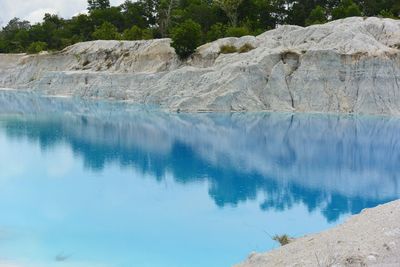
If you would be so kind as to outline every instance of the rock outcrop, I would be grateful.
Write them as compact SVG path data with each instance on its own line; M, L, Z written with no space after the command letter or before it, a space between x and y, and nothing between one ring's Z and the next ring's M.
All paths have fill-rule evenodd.
M0 55L0 87L31 90L51 95L67 95L125 100L143 104L154 104L173 111L260 111L329 112L400 115L400 21L389 19L353 17L324 24L307 27L285 26L264 33L256 37L226 38L201 46L191 58L184 62L180 61L167 39L144 41L98 41L75 44L58 53L35 55ZM239 47L247 43L256 48L246 53L220 54L220 47L227 44Z

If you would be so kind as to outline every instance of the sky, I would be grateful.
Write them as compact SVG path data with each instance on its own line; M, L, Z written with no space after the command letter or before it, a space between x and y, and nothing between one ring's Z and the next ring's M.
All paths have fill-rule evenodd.
M40 22L42 19L45 13L57 14L65 18L69 18L77 14L86 12L87 4L87 0L0 0L0 25L3 26L7 24L12 18L17 17L26 20L30 21L32 23ZM124 0L111 0L111 5L118 5L124 2Z

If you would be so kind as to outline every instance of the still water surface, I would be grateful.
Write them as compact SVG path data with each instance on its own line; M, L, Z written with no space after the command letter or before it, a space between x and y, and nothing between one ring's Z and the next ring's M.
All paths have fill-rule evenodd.
M294 237L323 230L342 222L345 218L362 210L400 197L400 120L395 118L280 114L269 113L249 114L174 114L122 104L64 99L56 99L0 93L0 262L22 266L84 266L147 267L228 266L241 261L252 251L263 251L278 247L269 235L286 233Z

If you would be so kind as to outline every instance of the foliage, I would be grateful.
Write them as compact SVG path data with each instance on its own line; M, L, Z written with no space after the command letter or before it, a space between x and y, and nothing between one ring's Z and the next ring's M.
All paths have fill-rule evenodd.
M251 35L250 30L245 27L228 27L225 34L226 37L240 37L248 35Z
M119 34L116 27L112 24L108 22L104 22L99 28L94 31L92 37L98 40L115 40L119 39Z
M133 27L131 26L136 26L143 29L144 28L149 28L152 22L150 21L154 21L153 16L150 12L144 3L140 1L136 2L133 2L129 0L125 1L121 6L121 14L124 20L125 27L128 28Z
M148 29L143 29L135 25L129 29L125 30L122 35L122 40L147 40L152 39L152 32Z
M337 19L354 16L361 16L361 12L359 6L351 0L341 0L339 5L335 8L332 11L332 15L333 19Z
M221 23L215 23L208 32L207 35L207 41L212 41L225 37L227 26Z
M88 0L88 10L91 11L99 9L105 9L110 7L110 1L108 0Z
M380 10L379 16L385 18L389 18L396 19L396 17L393 13L392 11L388 10L382 10L381 12Z
M309 17L306 20L306 25L321 24L325 23L327 21L325 9L318 5L310 12L310 13Z
M259 32L263 32L267 29L275 28L276 25L281 24L285 24L281 17L286 16L286 11L284 6L279 3L284 1L276 1L254 0L243 0L238 11L238 19L240 26L245 26L253 32L257 31Z
M230 23L232 27L236 27L238 23L238 9L243 0L214 0L217 5L225 12L230 21Z
M39 41L31 43L27 49L27 52L30 54L34 54L39 53L46 50L47 48L47 43Z
M159 4L157 8L158 16L158 23L160 32L162 37L166 37L167 35L168 30L171 24L172 16L174 9L176 9L177 1L178 0L160 0Z
M197 23L192 20L186 20L186 21L172 29L172 35L171 33L172 41L172 46L175 50L179 57L183 59L191 55L200 44L201 44L202 38L201 26Z
M90 23L91 23L96 27L102 26L103 22L108 22L114 25L117 29L121 31L125 29L125 19L121 11L120 7L110 7L112 8L103 9L99 9L93 10L90 14Z
M14 18L0 30L0 53L20 53L35 50L40 42L45 43L48 50L59 50L78 42L100 39L106 40L119 39L133 40L166 37L174 37L176 48L182 55L194 51L193 44L197 45L225 37L238 37L251 34L256 35L282 24L293 24L302 26L323 23L330 20L354 16L376 16L399 19L400 13L400 0L275 0L271 1L267 0L127 0L119 6L111 6L109 0L88 0L88 14L82 14L66 19L54 14L45 14L42 22L31 25L28 21ZM189 40L183 40L184 36L189 36Z

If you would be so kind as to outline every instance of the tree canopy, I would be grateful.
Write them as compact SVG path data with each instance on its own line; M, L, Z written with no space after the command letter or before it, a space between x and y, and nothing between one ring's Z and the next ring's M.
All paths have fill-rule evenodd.
M127 0L120 6L111 6L109 0L88 0L88 14L82 14L69 18L62 18L54 14L46 14L42 22L34 24L18 18L14 18L0 30L0 53L19 53L24 52L35 53L44 50L60 50L67 46L78 42L103 39L132 40L171 37L176 49L181 51L183 55L193 51L193 46L224 37L232 36L255 35L283 24L293 24L303 26L322 23L332 20L352 16L378 16L399 19L400 13L400 0L394 0L139 0L135 1ZM178 40L185 37L190 40Z
M88 0L88 10L91 11L101 9L106 9L110 7L110 1L108 0Z

